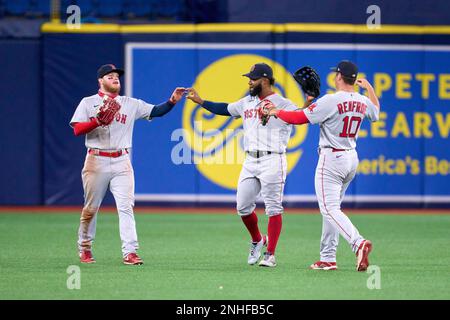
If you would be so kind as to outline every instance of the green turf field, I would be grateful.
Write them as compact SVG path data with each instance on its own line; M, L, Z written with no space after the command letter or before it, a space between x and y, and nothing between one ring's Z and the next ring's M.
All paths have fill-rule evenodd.
M450 215L396 215L360 214L349 216L363 235L373 241L374 248L369 261L380 268L381 289L368 289L367 282L372 274L355 272L355 256L342 238L338 254L338 270L329 272L308 270L308 266L318 258L321 218L318 214L286 214L276 256L278 264L277 268L264 268L246 265L249 238L239 218L232 214L136 214L136 220L141 249L139 253L146 263L141 266L122 266L117 214L100 214L94 251L97 264L81 266L81 289L67 289L67 267L79 264L75 245L79 214L55 214L14 214L0 213L0 235L2 247L0 254L0 299L232 299L450 299ZM266 231L267 217L258 215L262 231Z

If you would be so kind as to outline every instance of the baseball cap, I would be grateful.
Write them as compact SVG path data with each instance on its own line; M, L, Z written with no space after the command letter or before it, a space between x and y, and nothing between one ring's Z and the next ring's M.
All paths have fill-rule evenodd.
M115 72L119 74L119 76L123 75L124 74L124 70L116 68L115 65L111 64L105 64L100 67L97 72L97 78L101 78L110 73Z
M273 79L273 73L272 68L268 65L264 63L258 63L254 65L253 65L249 73L243 74L243 76L245 76L253 80L260 79L258 78L265 77L269 79Z
M349 78L355 79L357 76L358 72L358 68L355 64L348 60L344 60L340 62L339 63L337 67L334 67L330 69L332 70L341 73L344 77Z

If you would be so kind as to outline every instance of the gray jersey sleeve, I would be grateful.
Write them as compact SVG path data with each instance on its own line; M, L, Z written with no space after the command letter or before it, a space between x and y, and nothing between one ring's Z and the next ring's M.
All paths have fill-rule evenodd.
M291 100L284 98L282 98L280 102L277 105L276 103L276 108L282 110L290 111L294 111L298 110L298 106L295 105ZM278 120L285 122L284 123L286 122L281 119Z
M280 109L288 111L294 111L299 109L297 105L296 105L290 100L285 98L283 99L282 99L280 103L276 106L279 110Z
M228 104L228 108L227 106L228 111L233 117L237 118L242 117L243 112L244 108L244 102L245 98L243 98L238 101L233 103Z
M330 94L328 94L319 99L308 107L304 109L304 113L307 118L311 124L321 123L327 120L333 113L335 111L331 103L332 102L332 98Z
M366 114L367 118L373 122L378 121L379 119L379 108L374 104L372 102L368 97L365 97L367 107Z
M84 122L88 122L90 120L88 112L87 107L86 99L82 99L77 107L73 116L70 122L70 126L74 127L73 126L74 123Z
M132 99L133 101L133 103L136 107L136 115L135 119L144 119L151 120L152 118L150 116L152 110L154 106L153 104L149 104L142 100L138 99Z

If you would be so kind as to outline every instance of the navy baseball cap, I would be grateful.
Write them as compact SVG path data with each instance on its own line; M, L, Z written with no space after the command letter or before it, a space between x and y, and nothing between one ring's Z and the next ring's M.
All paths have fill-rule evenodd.
M264 63L258 63L254 65L251 68L250 72L243 75L253 80L256 80L262 77L265 77L269 79L273 79L273 72L272 68L268 65Z
M356 79L358 72L358 68L355 64L348 60L344 60L340 62L339 62L338 66L330 69L334 71L340 73L346 78Z
M119 74L119 76L122 76L124 74L124 70L117 68L112 64L105 64L100 67L97 72L97 78L101 78L110 73L115 72Z

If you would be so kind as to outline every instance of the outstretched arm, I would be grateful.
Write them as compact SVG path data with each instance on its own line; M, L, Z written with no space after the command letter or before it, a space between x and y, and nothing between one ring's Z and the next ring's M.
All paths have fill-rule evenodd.
M310 123L303 110L297 111L276 110L275 115L275 116L286 122L286 123L299 125L303 124ZM312 104L315 97L307 95L306 94L306 99L302 108L302 109L306 109L308 107Z
M270 101L266 100L262 108L262 113L261 122L264 126L272 115L273 116L282 120L287 123L292 124L305 124L310 122L306 116L303 110L297 111L289 111L276 108L274 104ZM308 104L305 103L305 106L309 106L312 100L308 100Z
M156 105L153 108L150 115L151 118L157 117L161 117L167 113L172 110L172 109L175 105L170 101L166 101L166 102Z
M188 90L187 88L187 99L189 99L194 102L200 105L207 110L215 114L220 115L227 116L231 116L231 115L228 110L228 104L226 103L217 103L203 100L193 88L189 88Z
M231 116L231 115L228 110L228 104L226 103L217 103L209 101L204 101L202 105L201 106L207 110L215 114L220 115L227 116Z
M173 92L171 96L168 101L165 102L154 106L151 112L150 116L151 118L156 117L161 117L167 113L172 110L172 109L175 105L182 97L185 91L185 87L177 87Z
M305 114L303 110L299 111L295 111L277 110L276 114L274 115L287 123L291 124L295 124L299 125L309 123L309 121Z

